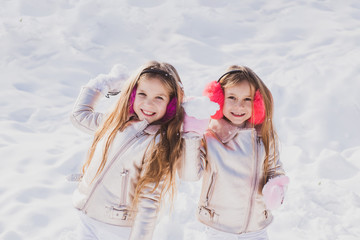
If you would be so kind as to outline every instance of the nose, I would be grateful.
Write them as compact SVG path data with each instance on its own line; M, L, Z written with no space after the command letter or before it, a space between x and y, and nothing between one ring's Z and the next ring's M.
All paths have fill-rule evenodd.
M244 108L245 106L245 102L244 101L240 101L239 104L237 104L240 108Z
M150 99L146 99L144 102L144 105L147 106L153 106L154 102Z

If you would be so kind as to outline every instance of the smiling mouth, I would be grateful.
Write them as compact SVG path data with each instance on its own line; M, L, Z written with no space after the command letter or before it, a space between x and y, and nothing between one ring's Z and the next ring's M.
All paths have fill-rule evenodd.
M245 116L245 113L239 114L238 114L231 112L231 114L235 117L241 117Z
M141 109L141 112L146 116L150 117L156 114L154 113L156 112L152 112Z

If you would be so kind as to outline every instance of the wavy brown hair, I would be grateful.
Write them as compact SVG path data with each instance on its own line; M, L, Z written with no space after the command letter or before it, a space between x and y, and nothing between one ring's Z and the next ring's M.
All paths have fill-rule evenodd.
M251 125L258 130L262 139L264 146L266 155L264 163L264 181L267 181L267 176L269 165L270 148L272 148L275 157L276 151L276 141L277 135L273 125L273 98L271 93L264 83L255 73L255 72L248 67L244 66L232 65L226 71L239 70L239 72L235 72L224 76L219 81L223 89L233 86L243 81L248 81L250 85L251 93L253 97L256 91L259 90L263 98L264 103L265 107L265 118L264 122L257 126ZM252 115L254 112L253 98L252 96Z
M163 180L163 185L160 198L170 189L172 197L175 192L175 176L177 163L182 153L183 143L180 133L184 115L182 104L184 94L180 78L175 68L171 65L167 63L160 63L155 61L151 61L139 68L136 74L129 78L121 91L120 96L113 109L107 114L103 123L98 129L95 134L93 142L89 150L87 160L83 166L82 171L84 173L90 164L97 146L101 139L106 138L103 151L102 160L94 179L102 172L108 158L108 150L114 139L117 134L122 131L134 120L138 120L137 115L133 116L129 111L130 105L130 97L133 90L142 78L157 78L162 82L169 93L170 99L176 98L176 112L173 117L164 121L159 120L150 124L159 124L160 128L155 135L153 142L144 156L144 169L138 181L134 198L134 207L136 204L140 194L147 185L153 186L153 192ZM142 73L150 69L157 69L167 73L171 76L164 76L163 74L152 72ZM160 140L155 142L155 138Z

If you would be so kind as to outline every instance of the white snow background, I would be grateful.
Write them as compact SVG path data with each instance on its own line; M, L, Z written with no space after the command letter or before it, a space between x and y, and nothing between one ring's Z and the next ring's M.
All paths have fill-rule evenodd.
M280 0L267 1L263 0L189 0L175 1L153 0L1 0L0 15L0 162L0 240L35 239L74 239L74 232L77 222L77 211L72 207L71 196L76 184L66 182L65 175L79 171L92 138L74 128L69 121L69 114L81 86L99 74L109 72L113 65L121 63L132 72L145 62L153 59L171 63L178 69L187 95L200 95L205 83L217 79L230 64L248 65L261 77L273 93L275 104L275 124L282 143L281 158L291 181L284 204L279 210L274 211L275 219L268 229L271 240L329 239L350 240L360 239L360 93L360 2L356 0L300 0L296 1ZM186 228L198 229L194 215L201 182L180 184L172 215L165 207L153 239L168 240L182 240ZM102 100L98 110L105 111L116 98Z

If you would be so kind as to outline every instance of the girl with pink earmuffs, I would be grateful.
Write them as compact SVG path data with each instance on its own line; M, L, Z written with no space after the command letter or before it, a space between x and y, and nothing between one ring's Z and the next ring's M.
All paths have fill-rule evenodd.
M125 82L124 76L115 69L113 73L108 76L100 75L92 80L82 88L71 114L71 119L74 125L82 130L90 133L94 136L92 144L88 152L88 157L82 169L82 173L71 180L78 180L79 184L73 195L73 204L80 212L80 223L78 229L78 239L83 240L93 239L102 240L117 239L148 240L152 238L162 197L167 192L174 193L176 167L182 153L182 148L184 140L181 136L182 125L184 114L182 104L184 92L180 78L175 68L171 64L152 61L141 67L136 73ZM120 96L113 109L106 115L95 111L95 106L103 96L119 92Z
M273 220L271 212L282 204L289 179L285 175L279 156L279 144L272 120L273 110L273 99L269 90L262 81L250 68L242 66L231 66L219 79L208 84L203 94L209 97L211 101L218 103L220 108L211 118L209 125L204 121L186 115L184 121L184 132L193 133L193 137L186 144L186 153L179 169L179 176L184 180L197 180L203 177L202 186L197 213L197 218L206 228L204 239L268 239L266 228Z

